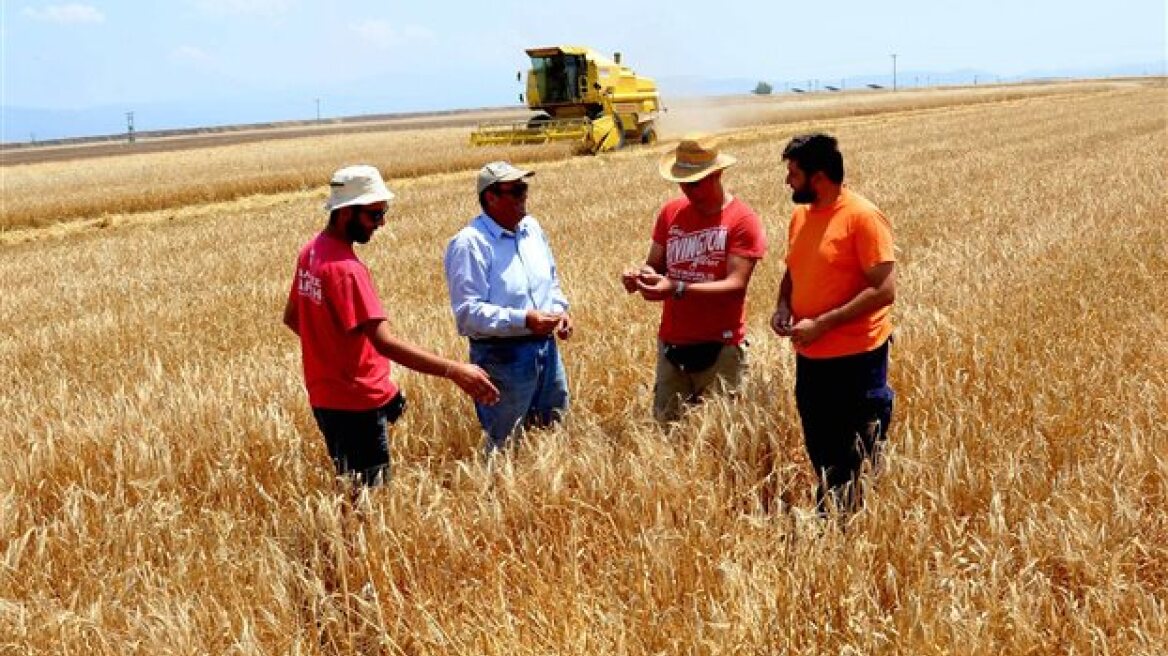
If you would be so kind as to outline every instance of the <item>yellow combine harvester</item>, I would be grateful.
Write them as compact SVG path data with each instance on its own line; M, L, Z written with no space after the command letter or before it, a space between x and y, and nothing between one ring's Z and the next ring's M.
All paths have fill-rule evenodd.
M627 143L654 143L656 139L655 123L660 109L659 95L654 80L638 76L630 69L621 65L619 52L609 59L586 47L554 46L526 50L533 64L527 75L526 94L528 108L540 112L526 121L483 123L471 134L470 141L474 146L525 144L539 144L561 141L577 141L587 151L592 153L618 149Z

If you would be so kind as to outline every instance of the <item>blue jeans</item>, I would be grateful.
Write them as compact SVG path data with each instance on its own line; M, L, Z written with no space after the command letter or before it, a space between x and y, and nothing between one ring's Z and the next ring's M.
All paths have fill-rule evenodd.
M503 447L508 438L522 427L545 426L559 420L567 410L569 399L566 374L555 339L535 341L496 342L472 340L470 346L470 361L485 370L501 393L497 404L489 406L476 403L476 412L487 437L487 451Z

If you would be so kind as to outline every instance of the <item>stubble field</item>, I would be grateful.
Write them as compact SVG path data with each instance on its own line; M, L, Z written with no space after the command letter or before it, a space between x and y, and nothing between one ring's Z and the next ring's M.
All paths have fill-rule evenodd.
M1168 329L1162 301L1168 273L1168 88L1161 82L1082 85L934 103L912 95L862 110L841 106L786 112L778 104L723 120L725 149L740 158L724 179L765 219L771 246L750 287L751 373L742 399L704 404L667 435L648 418L657 307L624 294L617 275L644 257L655 208L677 191L656 175L657 148L570 159L551 149L521 153L537 171L528 204L551 238L578 328L564 348L574 407L562 427L528 436L515 452L485 463L471 405L448 383L395 368L411 406L392 433L394 480L372 494L360 515L346 514L302 389L298 345L279 322L297 248L323 225L327 171L361 159L383 167L397 196L387 224L359 254L370 266L397 333L447 355L465 357L446 302L440 259L447 239L475 213L474 169L492 155L465 148L445 130L398 134L390 151L375 136L281 141L278 150L201 151L4 167L5 219L0 239L0 573L0 654L1160 654L1168 637ZM809 474L791 394L793 363L789 346L766 329L780 275L790 199L782 183L781 148L792 134L815 129L839 136L852 186L879 204L896 227L899 284L891 382L898 393L889 463L862 512L842 526L812 516ZM257 181L267 175L301 177L306 190L280 191ZM188 185L165 193L149 177L158 170ZM118 171L141 191L108 191L107 176ZM56 189L68 190L72 210L51 210ZM217 156L246 163L230 174L210 165ZM206 178L207 196L189 195L190 181Z

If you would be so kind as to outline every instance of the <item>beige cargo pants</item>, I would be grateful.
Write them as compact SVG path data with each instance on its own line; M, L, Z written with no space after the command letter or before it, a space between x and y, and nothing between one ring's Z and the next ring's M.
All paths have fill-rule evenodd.
M666 423L678 420L687 404L694 404L710 394L735 393L741 388L748 366L748 341L735 345L728 345L723 348L716 361L710 368L698 373L685 373L666 359L664 343L658 340L653 409L654 418L659 422Z

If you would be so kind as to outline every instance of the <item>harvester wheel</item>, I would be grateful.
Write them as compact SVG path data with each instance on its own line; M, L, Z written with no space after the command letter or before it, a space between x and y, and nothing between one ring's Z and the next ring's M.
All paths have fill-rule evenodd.
M641 144L646 145L653 145L657 143L658 137L654 127L651 123L645 127L641 135Z
M545 113L539 113L529 119L527 123L527 127L533 129L538 129L543 127L547 123L551 121L551 116Z

